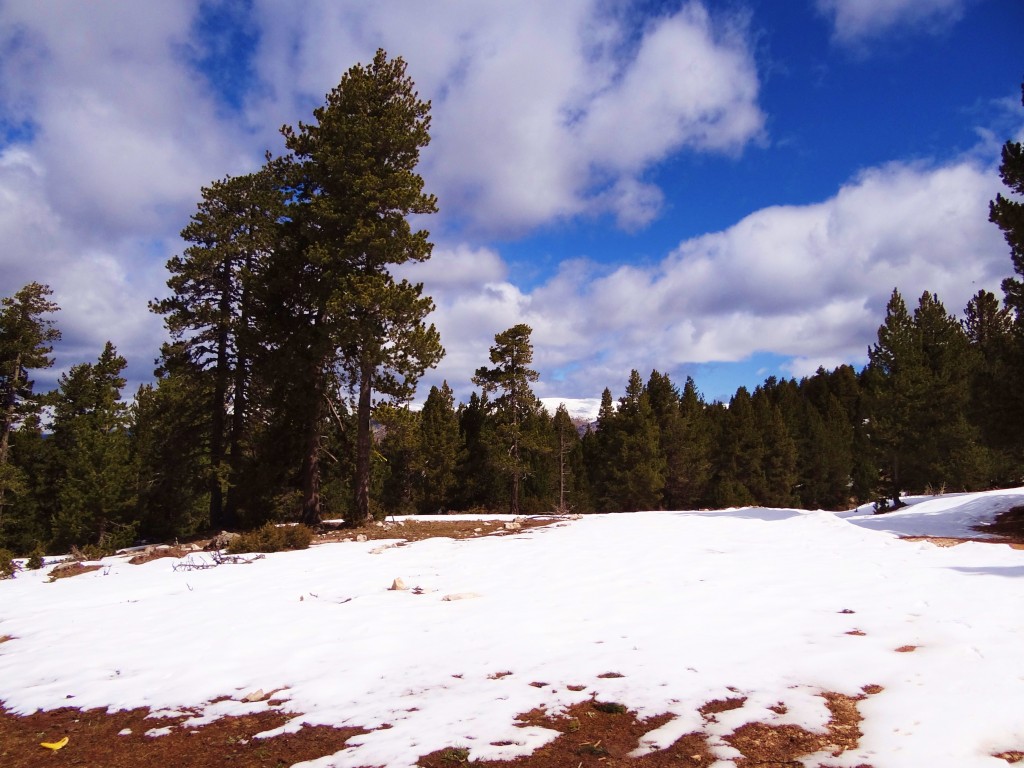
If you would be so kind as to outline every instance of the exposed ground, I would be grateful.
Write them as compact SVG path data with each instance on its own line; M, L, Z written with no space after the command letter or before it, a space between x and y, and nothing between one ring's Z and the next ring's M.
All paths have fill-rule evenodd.
M192 730L171 727L166 735L148 736L150 730L181 724L187 717L152 719L146 710L111 712L65 708L18 718L0 707L0 765L11 768L58 765L139 768L187 765L194 768L288 766L343 750L346 740L363 732L356 728L305 727L297 733L256 740L254 735L281 725L289 718L272 714L227 718ZM539 709L519 716L521 724L556 729L562 735L530 756L510 761L468 761L468 750L458 744L422 757L418 764L423 768L455 768L462 764L483 768L581 768L585 766L653 768L672 766L709 767L715 760L703 733L687 734L665 749L634 758L628 755L639 747L642 736L671 719L669 714L642 720L620 703L591 701L576 705L556 718ZM793 725L773 726L753 722L739 728L724 740L744 755L736 767L744 768L799 765L797 758L821 752L834 756L856 746L860 735L857 702L868 694L853 698L827 692L824 696L832 717L825 733L814 733ZM698 708L705 722L712 722L718 713L743 705L742 698L708 702ZM69 742L54 752L40 744L56 742L66 735ZM877 692L877 687L866 686L866 691ZM814 765L828 766L827 760Z

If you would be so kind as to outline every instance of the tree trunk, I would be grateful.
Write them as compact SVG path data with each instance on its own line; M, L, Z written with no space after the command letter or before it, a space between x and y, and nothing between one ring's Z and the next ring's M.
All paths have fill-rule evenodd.
M565 460L566 451L565 444L565 436L564 431L560 426L558 435L559 439L559 502L558 509L559 513L565 513L565 473L566 475Z
M225 502L224 515L232 524L236 524L238 504L236 484L241 468L241 448L242 436L246 428L248 413L248 380L250 364L248 339L249 307L249 293L247 288L243 286L240 304L240 315L235 336L236 355L233 388L233 406L228 447L228 465L230 484ZM246 264L246 268L251 271L252 263L251 257Z
M320 406L316 405L308 426L301 472L302 482L303 500L301 516L301 523L311 527L317 526L321 523L320 470L319 457L321 445L320 424Z
M363 361L360 365L360 374L357 413L357 430L355 482L355 507L348 522L348 527L360 527L368 523L370 519L369 497L370 475L370 464L372 445L371 422L372 388L372 368Z
M303 497L301 523L311 527L319 526L321 521L321 495L320 455L322 440L321 432L324 418L324 364L313 365L312 403L310 408L301 473Z
M520 458L518 440L518 432L513 436L513 444L511 453L513 464L510 507L510 514L518 516L520 508L519 502L520 492L520 479L521 475L520 466Z
M231 309L229 288L225 285L221 289L218 309L220 314L217 335L217 351L211 425L210 454L211 467L210 498L210 524L213 529L218 530L230 527L231 521L227 521L224 511L223 477L224 473L224 436L225 431L227 386L230 373L230 363L228 357L229 331L228 325ZM222 267L226 284L230 284L232 264L229 258Z

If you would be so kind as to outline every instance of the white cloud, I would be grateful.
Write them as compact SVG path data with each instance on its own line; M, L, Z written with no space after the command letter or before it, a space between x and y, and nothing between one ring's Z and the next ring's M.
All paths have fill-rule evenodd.
M550 397L595 396L605 387L621 386L631 369L677 372L695 363L737 362L765 352L790 360L783 366L797 377L844 362L862 363L883 319L885 303L896 286L912 306L925 289L938 294L949 312L960 313L970 297L982 288L996 292L1011 266L999 231L987 221L987 203L1000 188L994 172L966 161L935 167L893 164L865 171L824 202L806 206L765 208L726 230L685 241L659 263L649 267L623 266L605 271L580 259L563 263L556 277L526 294L504 282L480 288L461 284L454 295L441 285L437 322L443 333L454 334L459 352L453 371L447 359L442 367L450 382L467 382L465 373L484 363L493 334L520 321L532 325L537 364L544 373L537 392Z
M735 153L761 134L764 117L757 105L758 76L739 21L712 16L695 1L637 31L599 0L569 0L561 2L399 4L403 23L394 23L396 4L307 4L297 8L268 3L257 4L257 16L264 32L257 66L278 99L251 107L279 115L283 96L297 90L318 102L354 61L368 59L378 45L403 55L422 95L433 100L433 142L424 155L424 176L442 201L442 211L481 233L520 233L553 221L583 214L611 213L627 230L647 224L660 209L661 190L638 180L654 164L680 149ZM292 100L286 122L309 111Z
M912 26L923 27L929 30L942 29L958 20L961 16L968 0L816 0L819 11L833 18L835 38L840 42L848 44L871 38L895 28Z

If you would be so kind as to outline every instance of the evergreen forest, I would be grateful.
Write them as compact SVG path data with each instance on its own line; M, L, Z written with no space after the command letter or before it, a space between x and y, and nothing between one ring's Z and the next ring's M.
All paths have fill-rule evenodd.
M168 262L170 297L150 303L168 329L153 382L125 393L125 360L109 341L94 361L67 368L52 392L36 392L32 376L53 365L60 313L48 286L34 282L3 298L0 308L0 546L21 554L89 546L105 552L140 542L184 538L219 530L250 530L274 521L315 525L334 517L355 528L389 515L489 511L519 514L614 512L755 505L836 510L871 501L879 513L900 507L902 494L1017 486L1024 483L1024 157L1020 142L1004 144L1000 172L1008 192L991 201L990 220L1004 232L1016 276L1003 281L1002 297L980 290L958 316L931 292L909 298L894 289L863 369L845 365L798 380L769 378L751 392L740 387L728 402L706 402L692 378L679 382L656 370L609 384L594 424L574 423L564 406L549 414L535 395L531 327L521 323L501 332L473 377L474 394L459 404L448 384L431 387L420 410L409 408L423 374L443 361L442 338L428 320L434 304L421 285L394 278L392 267L430 258L429 232L414 228L439 206L416 172L420 151L429 144L430 104L420 99L402 61L380 50L370 64L351 67L308 123L282 127L287 152L252 173L211 182L181 236L188 247Z

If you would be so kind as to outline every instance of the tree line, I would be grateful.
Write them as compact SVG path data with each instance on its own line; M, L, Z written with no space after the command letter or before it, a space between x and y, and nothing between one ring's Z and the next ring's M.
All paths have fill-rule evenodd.
M414 170L429 139L429 103L419 99L401 61L379 51L371 64L350 68L308 124L281 128L289 154L268 158L257 172L211 183L181 235L188 246L168 262L170 297L150 304L164 318L170 339L161 350L155 381L124 399L126 361L108 341L95 363L75 365L61 375L54 392L35 393L30 373L53 365L53 344L59 339L49 287L34 283L3 299L0 317L0 546L20 552L91 545L108 550L142 540L166 540L218 529L251 529L273 520L317 524L325 517L343 517L351 527L391 514L485 510L517 513L602 512L757 505L836 509L871 500L881 512L901 505L901 492L979 489L1020 484L1024 478L1024 402L1019 385L1024 368L1024 168L1020 143L1006 142L1000 174L1015 197L996 196L989 217L1006 234L1016 275L1003 283L1004 298L979 290L958 320L928 291L912 309L895 289L864 369L843 366L798 380L770 378L751 392L741 387L728 402L706 402L690 377L680 386L665 373L632 371L619 398L605 388L596 423L576 425L564 407L549 415L534 393L532 330L522 323L497 334L487 362L472 377L478 391L458 405L448 384L431 388L420 411L408 407L419 378L444 355L437 330L425 320L434 306L420 285L394 279L392 266L430 258L429 233L411 226L438 206Z

